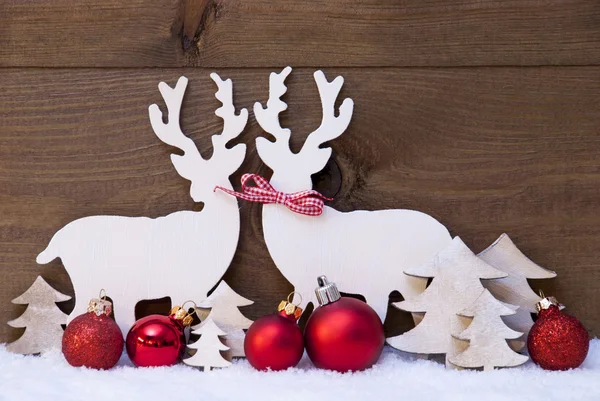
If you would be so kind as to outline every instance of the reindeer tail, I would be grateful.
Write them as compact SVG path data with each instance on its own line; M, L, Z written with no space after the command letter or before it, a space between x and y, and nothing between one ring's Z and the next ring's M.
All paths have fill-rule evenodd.
M50 242L49 244L44 251L43 251L37 256L36 261L39 264L46 264L57 258L59 256L57 251L53 245L55 245L54 237Z

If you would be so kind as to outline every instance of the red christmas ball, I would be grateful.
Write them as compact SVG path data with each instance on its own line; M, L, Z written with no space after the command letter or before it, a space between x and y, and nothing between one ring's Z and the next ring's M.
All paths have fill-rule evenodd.
M185 323L174 314L175 308L170 316L156 315L150 315L138 320L132 327L127 335L125 343L127 352L130 359L136 366L141 367L171 366L179 362L183 355L186 345L184 331Z
M560 311L559 305L554 297L545 298L538 304L539 316L530 331L527 341L528 350L532 361L547 370L565 370L577 368L582 364L587 355L589 347L589 336L587 331L578 319Z
M68 363L73 366L78 367L83 366L95 369L109 369L115 366L119 360L123 350L124 343L123 336L118 326L110 316L112 304L106 300L94 299L89 303L88 312L77 317L71 321L65 330L62 341L62 351Z
M334 283L328 283L326 278L322 276L318 279L320 286L317 290L317 297L321 306L317 307L307 322L304 335L307 354L316 367L341 372L364 370L374 365L380 357L385 341L384 329L380 318L372 308L362 301L352 298L341 298L339 293Z
M270 369L274 371L284 370L296 366L301 359L304 351L304 342L302 333L296 322L303 310L283 300L279 307L279 313L262 317L254 322L249 328L246 334L244 344L244 351L249 362L255 369L262 370Z

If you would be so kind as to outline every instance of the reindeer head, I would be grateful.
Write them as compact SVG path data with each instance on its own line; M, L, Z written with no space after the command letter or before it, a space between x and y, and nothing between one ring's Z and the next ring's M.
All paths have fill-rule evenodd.
M266 109L258 101L254 106L254 111L257 121L262 129L275 137L274 142L262 137L256 139L257 150L260 158L273 170L271 182L276 189L285 192L294 192L308 189L312 189L311 175L323 169L331 155L331 147L319 148L320 145L341 135L349 125L353 110L353 101L349 98L345 98L339 109L339 116L335 117L334 108L336 100L343 84L343 78L339 76L331 82L327 81L322 71L315 71L314 76L321 99L323 115L321 124L318 129L311 133L308 137L299 153L293 153L289 146L290 130L281 127L278 114L287 109L287 104L280 99L287 90L284 81L291 71L291 67L287 67L280 73L271 73L269 83L271 87Z
M168 110L168 122L164 124L162 113L156 104L149 105L149 115L152 128L160 140L167 144L182 150L185 154L181 155L171 154L171 160L179 175L191 181L190 196L197 202L203 202L215 195L213 191L216 185L231 188L229 178L241 165L245 156L246 148L245 144L238 144L230 149L226 149L227 142L241 134L247 122L248 116L247 110L243 109L236 116L232 98L233 94L231 78L224 81L215 73L211 73L211 77L218 87L215 97L224 105L215 111L216 115L224 120L223 132L212 136L213 154L211 158L207 160L203 158L192 140L184 135L180 126L180 111L188 79L182 75L173 89L164 82L160 82L158 86Z

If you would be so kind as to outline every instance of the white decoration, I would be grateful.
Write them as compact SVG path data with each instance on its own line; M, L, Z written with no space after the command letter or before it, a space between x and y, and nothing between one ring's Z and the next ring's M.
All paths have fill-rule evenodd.
M238 307L252 305L254 302L243 297L236 293L225 281L221 281L213 293L205 300L197 304L198 308L203 309L210 308L210 313L207 319L192 328L196 330L200 329L208 322L213 322L227 334L223 342L231 349L225 353L229 360L232 357L245 357L244 346L245 333L244 330L249 328L253 321L247 318L239 311Z
M60 256L75 289L76 305L68 321L86 311L88 299L93 298L102 287L110 291L115 309L115 319L125 334L134 322L134 309L137 301L173 296L181 300L202 300L223 275L231 262L238 243L240 220L237 199L220 192L214 193L215 185L233 189L228 177L239 168L245 157L246 146L241 143L227 150L226 143L240 135L246 124L248 116L246 108L236 115L232 100L232 83L230 79L223 81L215 72L210 76L218 86L216 97L224 104L214 113L225 121L222 133L212 136L213 154L209 160L203 158L191 139L184 135L179 124L180 111L188 78L181 77L174 89L161 81L159 88L168 109L168 122L164 124L162 112L155 103L148 108L151 124L159 140L184 151L183 156L172 154L171 160L178 173L191 182L190 196L197 202L205 202L202 212L180 211L160 218L108 216L92 216L73 221L57 232L46 249L38 255L37 262L43 265Z
M386 340L393 347L406 352L429 354L446 354L446 363L457 354L464 350L467 344L452 337L466 328L468 322L456 315L472 304L485 289L479 279L494 279L506 277L506 274L490 266L477 257L464 243L459 237L455 237L449 246L424 265L418 266L405 270L406 274L425 278L433 277L432 282L423 293L415 298L392 304L400 309L410 312L425 313L423 320L413 329L401 335Z
M56 303L70 300L72 298L55 290L39 275L30 288L20 296L11 301L15 304L27 304L27 310L18 318L8 322L11 327L26 329L23 335L15 341L7 345L7 350L18 354L32 354L43 353L55 349L61 349L64 330L61 325L67 324L67 315L58 308Z
M452 364L465 368L479 368L483 366L483 370L492 370L496 367L511 367L518 366L526 362L529 358L513 351L509 346L506 340L520 338L523 333L512 330L504 323L501 316L507 316L514 315L519 306L505 304L499 301L486 289L470 307L460 312L460 316L473 317L471 324L456 337L461 340L469 340L469 347L463 352L449 359Z
M477 256L490 265L508 274L507 278L484 282L484 286L499 300L520 307L515 314L504 318L509 327L524 334L525 338L528 334L533 324L531 313L537 313L535 306L541 299L529 286L527 279L547 279L556 277L556 273L538 266L523 254L515 245L507 234L503 234L491 245Z
M201 367L206 371L216 367L220 368L229 367L232 363L225 359L221 352L229 350L229 347L224 344L219 337L227 334L219 328L212 319L209 318L203 322L205 324L193 331L193 333L201 336L199 340L187 347L198 350L194 355L189 358L183 360L183 362L190 366Z
M286 278L305 298L300 307L305 308L308 302L316 302L314 295L315 279L324 274L336 282L341 292L362 294L383 320L387 311L390 293L396 289L408 300L425 290L427 279L406 276L403 272L406 268L425 263L450 243L451 239L447 229L431 216L413 210L393 210L340 212L330 207L325 207L321 216L316 217L297 214L278 204L264 204L262 220L265 240L272 259ZM312 189L311 175L323 169L331 155L331 147L319 148L322 144L338 137L345 131L352 117L353 101L346 97L339 108L339 116L335 116L335 102L343 84L343 77L338 77L329 83L321 71L314 72L314 76L322 102L323 117L320 127L309 135L300 152L295 154L289 148L290 130L280 127L279 114L288 107L280 98L287 90L284 81L292 70L287 66L280 74L270 74L270 95L265 110L258 101L253 107L258 124L275 138L275 143L260 137L255 140L260 158L274 171L270 182L276 190L288 193Z

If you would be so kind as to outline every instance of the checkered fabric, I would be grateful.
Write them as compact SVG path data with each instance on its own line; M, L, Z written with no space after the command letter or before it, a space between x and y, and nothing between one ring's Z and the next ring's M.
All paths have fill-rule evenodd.
M288 194L275 190L266 179L256 174L244 174L241 179L242 189L241 193L218 186L213 190L220 190L237 197L248 201L269 204L275 203L284 205L294 212L305 215L312 216L318 216L322 214L325 200L330 201L334 199L326 197L314 190L307 190ZM247 185L250 180L254 181L255 186Z

